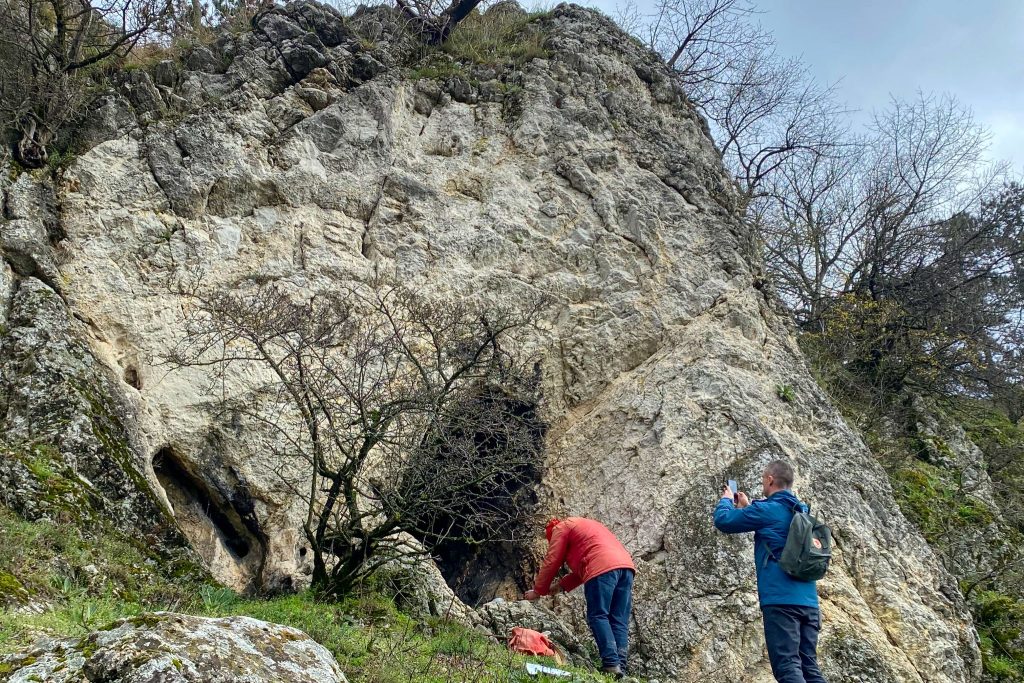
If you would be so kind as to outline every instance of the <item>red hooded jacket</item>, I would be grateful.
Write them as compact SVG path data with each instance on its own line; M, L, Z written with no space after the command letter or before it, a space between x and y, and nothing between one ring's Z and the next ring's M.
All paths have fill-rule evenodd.
M571 517L548 526L548 552L536 579L534 589L539 595L548 595L551 584L563 563L568 565L571 573L560 580L560 588L567 592L597 576L616 569L626 568L635 570L635 566L629 553L613 534L602 524L594 520L577 517Z

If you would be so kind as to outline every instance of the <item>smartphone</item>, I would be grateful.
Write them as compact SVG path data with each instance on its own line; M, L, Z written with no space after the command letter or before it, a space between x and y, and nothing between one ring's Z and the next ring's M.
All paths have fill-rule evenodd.
M729 479L727 483L729 488L732 492L734 496L738 493L738 485L736 480Z

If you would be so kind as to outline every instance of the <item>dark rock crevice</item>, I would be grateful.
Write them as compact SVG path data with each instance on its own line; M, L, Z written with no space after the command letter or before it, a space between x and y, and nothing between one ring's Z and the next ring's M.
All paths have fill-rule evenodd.
M172 504L181 503L198 506L209 521L232 554L239 559L246 557L251 549L251 543L243 526L238 523L237 514L207 486L201 478L189 472L181 461L170 448L163 448L154 456L153 463L154 472Z
M254 522L251 498L244 495L226 496L197 472L170 447L163 447L155 454L153 460L153 471L170 504L176 520L194 548L209 565L216 577L239 590L257 590L261 585L261 575L265 560L265 541Z
M532 550L538 527L535 523L538 500L537 492L542 476L541 462L547 425L539 416L538 397L525 398L491 394L485 399L505 417L505 423L517 424L521 430L516 441L505 441L506 434L484 429L470 436L478 449L511 447L521 452L512 458L518 465L510 472L497 491L486 500L473 499L474 505L506 510L511 522L501 529L479 528L473 510L459 510L457 506L450 507L453 516L442 515L433 520L432 531L446 530L438 535L424 534L420 540L427 544L447 584L465 604L478 606L496 598L517 599L528 586L538 566Z

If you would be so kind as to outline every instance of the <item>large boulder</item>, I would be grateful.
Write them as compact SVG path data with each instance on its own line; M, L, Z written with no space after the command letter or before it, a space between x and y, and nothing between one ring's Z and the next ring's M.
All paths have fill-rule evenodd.
M245 617L212 619L167 612L158 612L121 620L82 639L66 641L49 641L23 654L5 659L1 669L8 672L7 683L42 681L49 683L215 683L344 683L346 679L330 652L298 630Z
M511 304L545 298L551 302L522 348L538 358L549 467L538 492L546 512L598 517L618 534L639 563L633 628L637 667L662 680L724 679L770 680L761 637L749 538L726 538L712 529L709 512L726 477L753 485L766 461L785 456L799 467L798 493L827 513L838 547L833 569L821 586L824 616L823 649L845 663L862 661L878 682L966 683L980 676L980 656L968 611L955 583L898 508L884 473L817 386L765 282L750 229L738 219L738 197L702 120L679 91L664 63L596 12L565 4L529 25L541 37L533 59L494 66L450 64L447 76L432 62L413 74L398 69L402 51L373 47L374 68L355 69L363 43L404 45L389 11L362 11L351 24L376 31L356 42L320 25L332 17L293 2L259 33L238 36L225 74L184 72L178 82L185 100L207 102L201 111L108 140L77 158L62 178L60 289L72 329L122 382L110 389L125 396L129 458L174 511L215 509L217 521L192 513L178 518L220 578L235 585L296 586L308 581L310 556L300 532L304 509L280 482L272 437L231 421L210 398L239 396L246 383L199 368L170 372L163 361L186 332L182 321L196 287L212 288L245 278L278 281L297 291L329 290L386 276L415 288L425 296ZM51 374L33 374L27 358L4 390L48 404L41 392ZM280 53L289 40L333 61L298 78ZM554 610L586 642L580 599L575 594ZM509 585L526 585L521 563L508 562ZM21 315L12 334L43 336ZM306 101L298 90L314 86L330 96ZM41 293L22 284L14 299Z

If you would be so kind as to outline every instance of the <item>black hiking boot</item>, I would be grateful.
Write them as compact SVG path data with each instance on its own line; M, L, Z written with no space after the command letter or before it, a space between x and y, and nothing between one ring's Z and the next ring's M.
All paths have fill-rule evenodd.
M612 666L606 666L602 668L602 672L606 675L611 676L616 679L623 679L625 675L621 668L617 664Z

